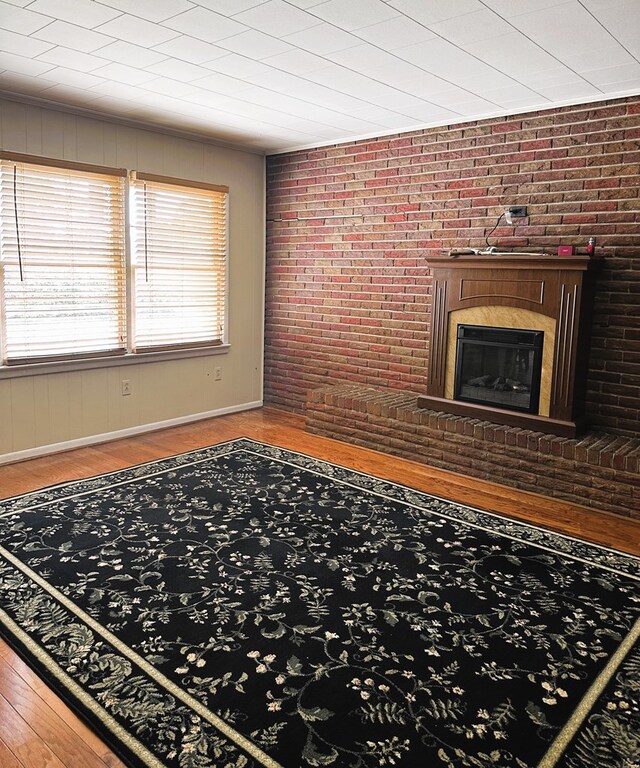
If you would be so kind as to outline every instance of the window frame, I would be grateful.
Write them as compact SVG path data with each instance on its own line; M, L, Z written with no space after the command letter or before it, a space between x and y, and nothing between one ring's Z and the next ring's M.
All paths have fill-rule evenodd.
M231 197L229 187L195 180L157 175L126 168L117 168L0 150L0 159L56 168L107 174L124 177L125 277L126 351L117 353L104 352L88 353L82 356L73 356L15 364L4 365L0 355L0 380L45 374L192 358L226 353L231 347L228 339L229 325L230 260L229 256L230 240L229 234ZM173 348L149 349L134 352L135 312L135 272L132 249L132 187L133 179L154 181L165 184L222 192L226 194L224 271L225 277L223 296L224 305L223 313L224 322L222 340L211 343L194 342L177 345ZM0 304L4 306L2 266L0 261ZM5 329L0 315L0 350L3 349Z

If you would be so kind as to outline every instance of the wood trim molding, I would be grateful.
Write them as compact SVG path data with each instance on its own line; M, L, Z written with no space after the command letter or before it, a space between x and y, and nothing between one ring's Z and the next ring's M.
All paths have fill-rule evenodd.
M131 171L131 179L134 181L148 181L154 183L166 184L218 192L225 193L229 193L229 187L224 185L216 185L204 182L165 176L136 171Z
M96 165L65 160L4 151L0 151L0 159L18 163L25 163L43 166L87 172L122 177L126 177L128 172L127 169Z
M0 465L8 464L33 458L62 452L82 447L99 444L146 433L203 420L224 415L263 407L263 401L259 400L221 408L189 415L131 427L110 432L93 435L4 454L0 454Z

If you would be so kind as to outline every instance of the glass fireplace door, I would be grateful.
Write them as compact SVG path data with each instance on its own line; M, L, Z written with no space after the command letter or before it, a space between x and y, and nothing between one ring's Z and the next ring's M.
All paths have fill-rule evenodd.
M523 412L538 413L542 356L543 331L538 331L465 325L458 325L454 396L457 400Z

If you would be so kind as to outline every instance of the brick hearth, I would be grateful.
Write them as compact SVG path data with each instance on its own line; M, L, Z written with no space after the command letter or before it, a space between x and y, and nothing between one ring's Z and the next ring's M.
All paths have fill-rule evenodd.
M640 520L640 438L595 431L577 439L569 439L418 408L416 394L392 389L381 389L361 384L346 383L319 387L308 392L306 408L308 430L313 433L342 440L434 466L630 517Z

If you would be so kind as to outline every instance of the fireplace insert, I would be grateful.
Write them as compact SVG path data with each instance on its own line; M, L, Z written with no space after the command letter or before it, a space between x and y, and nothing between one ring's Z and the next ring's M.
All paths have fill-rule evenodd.
M540 386L542 361L543 331L478 326L458 324L454 399L516 411L538 414Z

